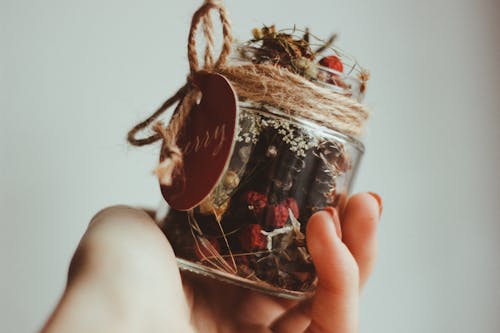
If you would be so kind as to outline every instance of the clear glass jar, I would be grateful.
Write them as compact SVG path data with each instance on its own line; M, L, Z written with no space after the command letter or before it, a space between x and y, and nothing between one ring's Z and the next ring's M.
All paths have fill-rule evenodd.
M225 175L213 191L201 204L189 211L170 210L162 220L162 227L176 254L180 268L253 289L288 298L303 298L314 291L317 281L313 264L307 251L305 232L308 219L315 212L329 206L342 210L359 162L364 150L362 143L337 131L321 126L311 121L291 116L275 108L248 102L240 102L239 126L235 146Z

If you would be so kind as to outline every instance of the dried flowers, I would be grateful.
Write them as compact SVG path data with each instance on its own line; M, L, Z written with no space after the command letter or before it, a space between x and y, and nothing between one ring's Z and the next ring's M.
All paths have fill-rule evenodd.
M337 48L332 47L337 35L332 36L325 41L311 34L308 29L301 31L295 27L291 29L277 30L275 25L252 29L253 38L245 43L239 49L242 58L257 64L272 64L285 68L310 80L326 83L345 89L347 95L352 95L347 91L352 90L351 81L358 79L362 94L365 90L366 82L369 78L368 72L364 69L353 59L347 56ZM319 56L329 50L331 54L321 57ZM350 77L353 73L357 73L354 77ZM347 65L349 70L345 71ZM313 46L317 47L313 51Z

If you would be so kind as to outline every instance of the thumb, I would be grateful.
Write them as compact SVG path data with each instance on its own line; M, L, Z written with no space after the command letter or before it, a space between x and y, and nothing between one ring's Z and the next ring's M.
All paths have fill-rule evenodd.
M327 210L315 213L308 222L306 234L308 247L316 269L319 281L318 287L311 306L311 323L306 332L310 333L317 332L353 333L357 331L358 322L359 270L355 260L346 246L340 238L335 227L340 225L338 214L333 208Z

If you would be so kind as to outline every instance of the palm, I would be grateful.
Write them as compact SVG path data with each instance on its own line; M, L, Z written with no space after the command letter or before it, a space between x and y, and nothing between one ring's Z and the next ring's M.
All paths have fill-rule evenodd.
M190 274L183 274L184 287L196 331L207 333L221 333L220 328L226 328L226 332L256 332L257 328L262 329L270 327L273 322L289 309L299 302L266 295L258 292L236 286L230 285L209 279L197 277Z

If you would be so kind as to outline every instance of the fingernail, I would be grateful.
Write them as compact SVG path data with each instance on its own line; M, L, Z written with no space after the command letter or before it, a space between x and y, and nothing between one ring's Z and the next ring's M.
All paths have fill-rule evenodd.
M337 236L341 239L342 239L342 233L340 223L340 221L337 210L334 207L328 206L323 209L323 210L329 214L335 226Z
M368 192L371 196L375 198L379 206L379 218L382 214L383 208L383 203L381 197L377 193L373 192Z

